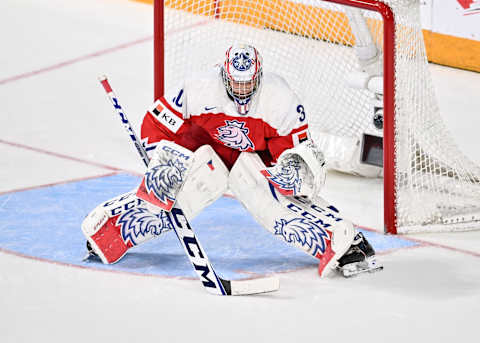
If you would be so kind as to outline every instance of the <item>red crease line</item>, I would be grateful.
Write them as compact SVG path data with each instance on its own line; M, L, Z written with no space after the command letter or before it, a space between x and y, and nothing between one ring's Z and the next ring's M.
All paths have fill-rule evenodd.
M14 147L20 148L56 157L81 163L97 167L102 168L113 171L118 172L122 171L134 175L144 175L137 172L119 168L104 164L90 161L71 156L42 149L18 143L12 142L7 141L0 139L0 143Z
M84 181L94 179L111 176L116 175L119 173L117 172L109 172L111 173L107 173L85 177L78 178L60 181L46 184L39 185L28 187L13 189L6 191L0 192L0 196L11 193L14 193L26 191L43 188L48 187L75 182Z

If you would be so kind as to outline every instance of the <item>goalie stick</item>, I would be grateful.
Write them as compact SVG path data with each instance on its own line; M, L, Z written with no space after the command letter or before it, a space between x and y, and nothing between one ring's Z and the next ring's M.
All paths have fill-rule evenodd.
M263 293L275 291L279 289L279 279L276 277L271 277L242 280L228 280L220 278L215 271L189 223L181 208L176 203L170 212L166 212L174 230L190 261L206 290L210 293L220 295L245 295ZM150 160L144 147L139 140L110 85L106 76L100 76L99 80L112 103L121 120L124 127L146 167L148 166Z

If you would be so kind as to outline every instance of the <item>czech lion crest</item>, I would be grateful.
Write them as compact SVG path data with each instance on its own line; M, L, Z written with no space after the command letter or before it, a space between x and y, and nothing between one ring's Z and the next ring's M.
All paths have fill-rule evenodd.
M178 186L179 187L183 184L184 178L183 180L184 173L188 169L184 167L183 163L178 160L174 161L168 159L167 161L155 166L147 171L145 175L145 186L148 193L153 192L157 199L165 203L169 200L171 201L175 201L175 197Z
M295 195L299 192L301 187L302 181L299 174L300 165L297 160L291 159L274 167L263 170L261 172L274 187L278 189L281 194L288 196Z
M323 255L327 248L327 240L332 240L328 232L313 222L304 218L295 218L291 220L280 219L280 221L275 221L275 235L281 236L287 243L298 243L302 246L306 246L311 249L311 254L314 256Z
M218 128L218 135L215 137L228 147L242 151L252 150L256 149L253 143L248 136L249 129L245 127L245 122L240 122L236 120L225 120L226 125Z
M146 208L136 207L122 214L117 221L117 225L121 225L120 231L124 242L130 241L134 246L142 242L147 236L154 235L159 235L164 232L172 229L173 227L165 212L162 211L161 213L157 215L150 212Z

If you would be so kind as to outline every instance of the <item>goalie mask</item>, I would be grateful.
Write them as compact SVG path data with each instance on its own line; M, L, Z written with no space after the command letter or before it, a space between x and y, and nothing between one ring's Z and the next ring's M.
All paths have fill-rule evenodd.
M238 114L247 114L249 110L251 100L259 89L262 76L262 58L255 47L248 45L232 45L226 52L226 57L221 72L225 87L228 93L233 99L237 107Z

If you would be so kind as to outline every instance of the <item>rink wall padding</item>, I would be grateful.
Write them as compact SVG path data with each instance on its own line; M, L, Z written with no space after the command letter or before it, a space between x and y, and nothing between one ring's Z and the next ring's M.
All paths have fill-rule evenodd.
M85 254L85 240L80 227L85 216L100 203L136 188L140 181L139 177L126 174L115 175L4 194L0 196L1 211L0 224L0 251L6 251L41 260L89 268L172 277L195 278L195 274L182 248L173 232L166 232L159 237L130 250L121 261L113 265L104 265L99 261L85 262L81 261ZM301 251L289 246L259 226L238 202L231 198L221 198L198 216L191 223L206 252L217 270L223 277L235 279L247 278L257 274L262 275L275 272L285 272L308 268L312 269L312 273L316 273L317 260ZM365 235L379 253L395 249L416 246L421 244L396 237L364 230Z

